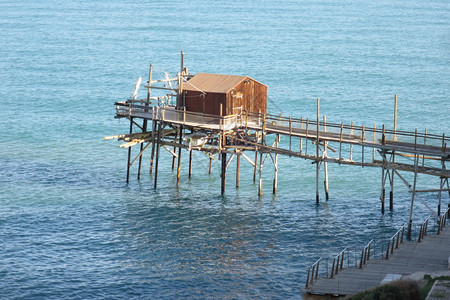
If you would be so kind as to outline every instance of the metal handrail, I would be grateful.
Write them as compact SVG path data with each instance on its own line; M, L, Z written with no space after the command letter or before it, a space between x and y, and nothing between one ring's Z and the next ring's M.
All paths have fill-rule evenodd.
M449 218L450 208L450 206L445 212L445 213L440 216L438 220L438 229L437 234L439 234L446 225L447 219Z
M418 242L421 242L427 233L428 224L430 217L427 217L424 221L420 226L420 229L418 237Z
M307 278L305 286L306 289L307 287L308 289L309 285L313 284L314 280L315 280L318 278L318 274L320 263L320 262L322 259L322 257L321 257L312 265L308 268Z
M361 255L361 257L359 267L361 269L363 265L364 265L369 261L370 257L370 252L373 241L374 242L373 238L363 249Z
M394 245L396 249L400 245L398 244L403 242L404 233L406 226L406 224L404 224L388 241L387 249L385 258L388 259L390 254L392 255L394 251Z
M338 274L339 270L342 270L343 268L344 254L347 249L346 247L344 250L343 250L337 255L333 258L333 262L330 275L330 279L334 277L334 275Z

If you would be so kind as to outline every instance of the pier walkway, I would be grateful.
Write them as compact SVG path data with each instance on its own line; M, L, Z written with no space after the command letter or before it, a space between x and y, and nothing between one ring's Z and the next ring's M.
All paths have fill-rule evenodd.
M427 235L421 243L415 242L408 242L400 244L399 247L389 259L374 259L369 262L361 269L344 269L334 276L334 278L319 278L309 287L304 290L311 294L328 295L350 295L376 286L391 279L398 279L404 275L409 275L421 271L429 273L448 270L448 260L450 256L450 228L446 227L439 235Z

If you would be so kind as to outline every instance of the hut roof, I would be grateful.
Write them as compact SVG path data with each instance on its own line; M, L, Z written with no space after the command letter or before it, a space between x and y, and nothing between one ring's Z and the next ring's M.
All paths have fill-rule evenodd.
M219 74L199 73L192 78L188 81L184 83L183 90L194 91L210 92L215 93L226 93L234 88L238 84L244 80L251 79L247 76L223 75Z

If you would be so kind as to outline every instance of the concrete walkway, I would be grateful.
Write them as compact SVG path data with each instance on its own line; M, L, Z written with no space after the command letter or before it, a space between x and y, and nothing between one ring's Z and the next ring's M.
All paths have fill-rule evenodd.
M387 260L377 259L373 259L361 269L344 269L332 279L327 279L323 278L319 279L305 291L312 294L325 295L350 295L380 285L384 279L401 277L395 275L407 275L422 271L432 273L438 271L448 270L449 266L450 248L450 228L448 227L442 231L440 235L432 234L427 235L421 243L411 242L407 242L400 245L399 248L394 250L394 255Z

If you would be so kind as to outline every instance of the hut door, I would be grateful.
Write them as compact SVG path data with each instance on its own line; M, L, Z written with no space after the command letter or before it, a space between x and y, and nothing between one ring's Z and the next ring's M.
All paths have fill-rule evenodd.
M239 94L233 95L233 114L238 115L240 115L242 111L243 107L242 108L243 102L243 96L241 93L237 93Z

